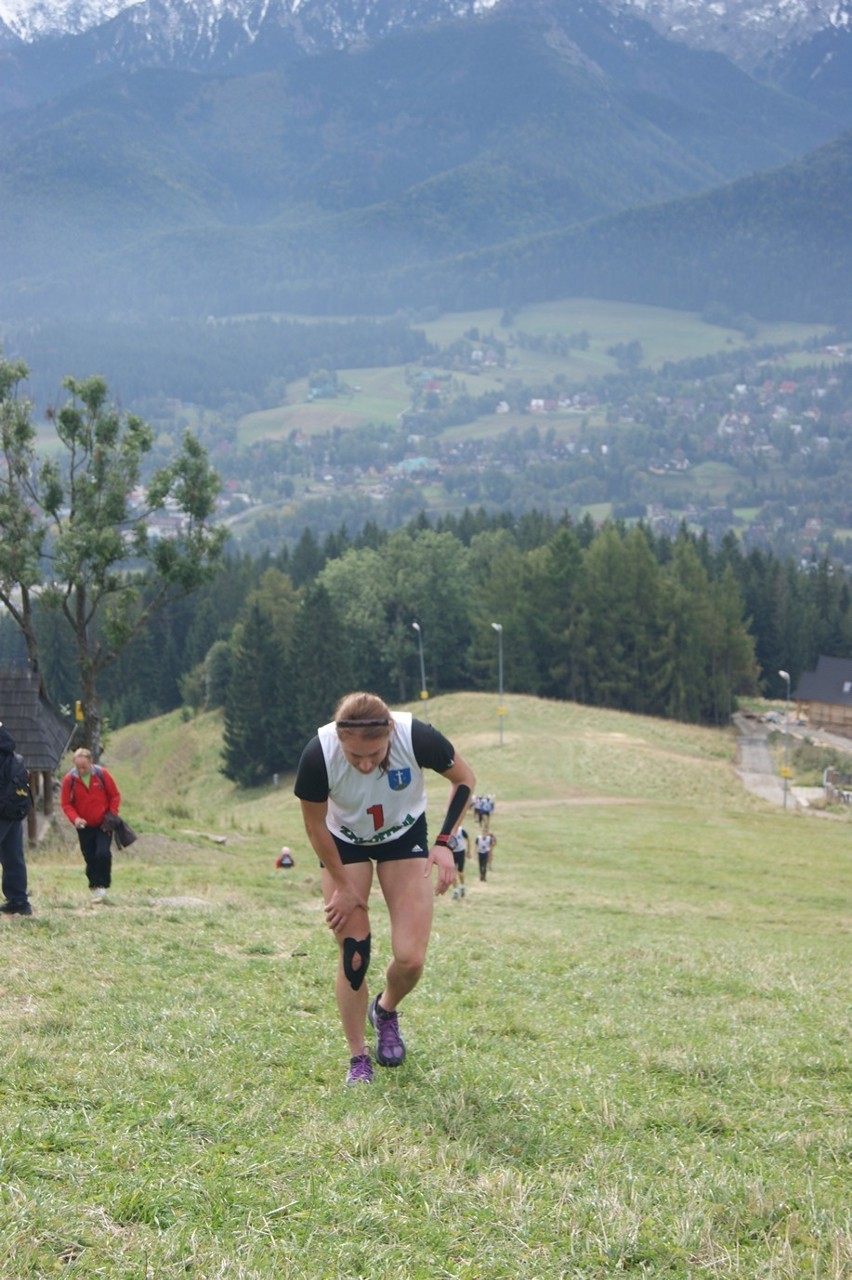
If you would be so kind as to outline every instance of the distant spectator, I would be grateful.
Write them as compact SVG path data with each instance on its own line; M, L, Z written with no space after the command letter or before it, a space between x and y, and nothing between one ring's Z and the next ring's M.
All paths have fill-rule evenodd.
M61 804L66 817L76 829L93 903L103 902L111 885L112 863L112 831L103 825L108 814L118 815L121 799L118 789L111 775L105 768L93 764L91 751L81 748L74 752L74 768L65 775L62 785Z
M28 783L15 779L15 773L22 771L23 763L17 754L15 741L6 729L0 726L0 795L8 798L0 813L0 863L2 867L2 891L4 900L0 907L1 914L28 916L32 915L32 908L29 900L27 870L24 852L23 821L32 801ZM22 794L25 785L26 795Z

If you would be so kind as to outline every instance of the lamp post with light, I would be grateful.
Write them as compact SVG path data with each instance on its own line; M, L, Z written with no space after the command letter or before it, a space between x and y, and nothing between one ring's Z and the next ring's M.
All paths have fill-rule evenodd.
M497 633L498 639L498 689L499 703L498 707L499 727L499 737L500 745L503 746L503 725L505 714L505 709L503 705L503 625L492 621L491 627Z
M789 781L791 775L790 762L789 717L790 710L791 680L790 674L784 670L779 670L778 674L786 682L785 729L785 762L783 771L784 785L784 808L787 808Z
M412 628L417 632L418 638L419 656L421 679L421 685L420 696L421 700L427 700L429 695L427 691L422 634L421 625L416 621L412 623Z

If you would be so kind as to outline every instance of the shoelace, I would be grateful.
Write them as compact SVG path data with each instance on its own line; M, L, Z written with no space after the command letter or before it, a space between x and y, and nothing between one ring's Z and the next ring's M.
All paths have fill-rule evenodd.
M402 1043L398 1027L398 1018L395 1013L387 1016L377 1018L379 1036L383 1053L401 1048Z

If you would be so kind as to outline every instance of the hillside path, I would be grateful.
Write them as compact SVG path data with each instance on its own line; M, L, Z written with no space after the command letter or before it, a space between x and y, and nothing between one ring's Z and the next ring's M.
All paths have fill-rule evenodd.
M738 732L738 757L736 771L746 789L773 804L784 805L784 781L778 777L768 741L769 729L763 722L736 713L733 719Z
M738 713L733 718L738 734L738 758L736 772L748 790L773 804L784 805L784 782L778 775L769 745L770 731L784 731L784 724L768 725L760 720ZM808 727L791 723L787 728L791 738L807 738L818 746L832 747L852 754L852 740L820 729L815 730ZM823 795L822 788L802 788L790 787L787 804L795 809L807 809L809 800L815 795Z

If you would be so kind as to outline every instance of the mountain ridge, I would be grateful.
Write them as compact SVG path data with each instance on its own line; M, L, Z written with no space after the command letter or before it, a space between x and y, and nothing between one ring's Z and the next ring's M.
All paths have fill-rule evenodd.
M118 68L128 71L154 66L170 66L209 72L258 69L336 49L358 49L400 31L424 29L450 21L470 21L495 12L525 16L550 9L558 19L567 20L569 6L556 0L258 0L99 0L56 0L34 4L24 0L0 0L0 109L28 103ZM722 53L745 70L781 88L793 89L824 109L841 112L844 123L852 123L848 77L836 70L852 66L852 0L789 0L770 4L763 0L729 0L723 5L709 5L691 0L605 0L613 19L628 16L644 22L665 38L696 49ZM582 0L569 8L582 13Z
M561 232L545 234L515 246L499 246L455 263L442 278L440 269L433 271L431 305L445 306L467 278L474 306L499 305L501 297L488 294L487 280L500 279L502 293L518 304L570 296L589 296L700 311L720 303L735 312L761 317L852 324L852 131L780 169L743 178L712 191L671 202L616 214ZM398 288L411 288L411 280L397 282Z
M772 48L811 38L819 31L847 29L852 21L849 0L733 0L723 5L708 5L701 0L612 0L613 8L628 10L650 22L661 34L743 59L743 44L756 46L759 57ZM196 29L212 32L221 20L230 20L255 33L265 11L279 9L281 17L302 18L313 10L322 14L325 25L350 40L370 30L370 18L386 7L385 34L393 26L404 26L485 12L518 0L434 0L430 3L360 3L361 22L350 23L347 36L346 0L330 3L326 0L278 0L277 4L258 5L257 0L181 0L180 10L195 15ZM158 12L151 0L43 0L0 0L0 23L12 37L26 44L65 35L81 35L133 10L137 16ZM173 4L166 4L161 10L175 9Z
M53 102L6 114L0 166L0 265L6 284L4 309L17 315L79 307L214 310L265 310L275 281L322 282L322 292L351 272L353 260L379 275L406 267L428 272L430 263L708 189L810 151L837 132L832 119L760 85L720 56L672 45L635 18L615 18L605 6L586 0L568 22L556 23L560 6L544 5L524 21L502 9L471 23L437 24L425 32L401 32L363 50L325 54L247 76L206 76L174 70L145 70L78 87ZM227 279L235 281L229 305Z

